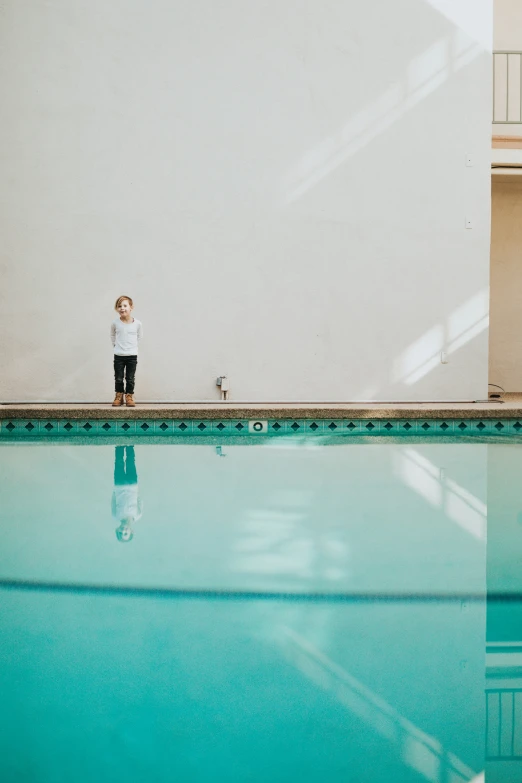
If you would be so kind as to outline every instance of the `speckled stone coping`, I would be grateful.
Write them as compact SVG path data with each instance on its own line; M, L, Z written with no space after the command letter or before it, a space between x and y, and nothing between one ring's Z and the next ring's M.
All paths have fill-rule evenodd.
M71 420L102 419L202 419L206 420L249 419L366 419L482 419L516 419L522 417L522 402L518 399L514 401L474 403L419 403L366 405L362 404L287 404L236 404L232 403L168 405L162 404L139 404L134 408L114 408L110 405L76 404L36 404L0 405L0 420L13 419L67 419Z

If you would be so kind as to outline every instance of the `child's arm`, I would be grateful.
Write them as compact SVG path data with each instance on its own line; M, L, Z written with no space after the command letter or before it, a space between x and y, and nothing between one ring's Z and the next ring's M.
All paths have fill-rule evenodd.
M114 348L115 347L116 337L116 328L114 323L111 323L110 333L111 337L111 341Z
M138 342L139 341L142 339L143 333L143 328L141 322L140 322L138 326L137 335Z

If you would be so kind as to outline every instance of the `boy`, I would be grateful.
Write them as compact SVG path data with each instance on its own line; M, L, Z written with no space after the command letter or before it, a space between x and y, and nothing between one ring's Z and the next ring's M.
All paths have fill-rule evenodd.
M133 397L135 384L135 376L137 364L138 342L143 335L142 322L132 317L133 301L129 296L121 296L116 300L115 309L120 316L111 323L111 339L114 351L115 397L112 407L122 406L125 402L128 407L136 407ZM126 389L124 385L124 375L126 375Z
M138 520L142 515L142 503L138 493L138 481L135 463L134 446L115 446L114 486L111 507L113 516L120 524L116 531L117 539L121 542L131 541L133 537L132 523Z

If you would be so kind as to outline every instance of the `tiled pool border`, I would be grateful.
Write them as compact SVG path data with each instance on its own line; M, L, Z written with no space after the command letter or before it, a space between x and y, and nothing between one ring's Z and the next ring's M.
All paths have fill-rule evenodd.
M263 420L259 419L243 419L145 418L37 418L19 418L13 417L0 420L0 439L41 438L53 439L63 437L70 438L92 436L130 437L134 438L144 436L166 437L211 436L222 438L248 436L288 436L292 435L362 437L432 436L443 437L468 436L499 436L522 435L522 418L410 418L406 419L386 418L300 419L284 418Z

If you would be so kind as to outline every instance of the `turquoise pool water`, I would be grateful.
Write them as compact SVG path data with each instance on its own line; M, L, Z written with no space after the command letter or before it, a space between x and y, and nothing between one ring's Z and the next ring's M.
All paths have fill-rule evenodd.
M522 781L522 445L515 441L440 442L424 438L365 442L291 436L262 440L205 442L198 438L159 442L104 441L4 442L0 445L0 560L1 686L0 781L63 781L359 781L373 783L480 781Z

